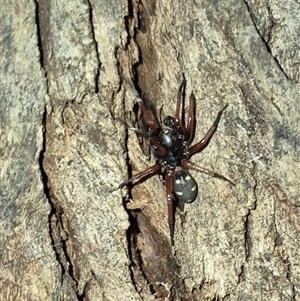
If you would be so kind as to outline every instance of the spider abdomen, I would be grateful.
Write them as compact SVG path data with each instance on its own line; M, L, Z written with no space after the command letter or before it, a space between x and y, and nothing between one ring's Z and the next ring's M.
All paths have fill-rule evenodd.
M182 168L175 170L173 180L173 191L179 201L186 203L190 203L194 201L197 195L198 189L197 184L195 180L190 174L189 172Z

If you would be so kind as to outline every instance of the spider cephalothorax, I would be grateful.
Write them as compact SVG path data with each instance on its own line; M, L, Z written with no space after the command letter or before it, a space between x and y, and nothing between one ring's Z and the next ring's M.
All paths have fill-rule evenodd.
M137 181L147 176L151 176L160 170L165 174L165 181L168 211L168 221L170 229L171 241L173 246L174 226L174 206L173 193L179 202L190 203L194 201L197 195L198 190L196 181L187 170L192 169L226 181L234 185L232 182L223 176L204 168L195 165L188 160L194 154L203 150L208 144L212 136L216 130L222 114L227 105L219 112L215 121L203 139L192 146L190 146L194 136L195 130L195 98L193 92L190 96L188 118L186 128L180 118L184 115L184 110L181 106L186 82L184 79L178 92L176 109L174 117L169 116L165 117L163 122L165 127L161 127L151 113L142 99L138 96L136 100L141 110L147 126L147 131L145 132L136 129L132 129L148 139L153 154L157 161L155 165L139 173L123 183L119 187L121 188L134 181Z

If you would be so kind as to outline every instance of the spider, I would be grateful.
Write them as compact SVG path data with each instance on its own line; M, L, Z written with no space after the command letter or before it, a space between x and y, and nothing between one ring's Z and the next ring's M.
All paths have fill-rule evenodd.
M136 100L141 110L148 130L142 131L135 128L129 128L148 139L153 155L156 159L156 163L147 169L135 175L128 180L120 184L118 188L122 188L133 181L137 182L143 178L152 176L161 170L165 177L165 182L168 213L168 222L170 231L171 243L174 246L174 222L175 218L174 201L174 194L179 204L189 203L193 202L197 196L198 190L197 184L195 180L188 171L189 169L204 173L210 176L224 180L234 185L230 180L223 176L210 170L197 166L188 160L189 158L206 147L216 130L221 117L228 104L225 105L222 110L218 113L217 117L204 138L194 145L190 146L194 137L195 131L195 110L196 104L193 92L189 99L189 107L187 124L185 128L184 121L184 108L180 109L183 101L186 82L184 78L178 92L175 117L167 116L163 119L164 128L158 124L151 111L149 111L144 101L138 95Z

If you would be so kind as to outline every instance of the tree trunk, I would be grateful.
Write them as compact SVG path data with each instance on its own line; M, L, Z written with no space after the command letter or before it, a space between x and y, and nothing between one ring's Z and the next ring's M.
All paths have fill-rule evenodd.
M139 1L48 1L44 0L11 2L2 0L1 103L1 250L0 300L169 300L300 300L300 162L299 80L300 42L299 2L294 1ZM170 240L165 187L161 176L157 175L123 189L116 189L124 180L154 164L147 142L127 128L141 125L141 115L134 100L138 92L160 121L167 115L174 115L178 88L184 76L187 80L186 107L191 93L196 97L197 128L194 143L202 139L223 106L229 104L208 147L191 159L194 163L228 177L235 185L191 171L198 184L199 193L195 201L176 212L174 248Z

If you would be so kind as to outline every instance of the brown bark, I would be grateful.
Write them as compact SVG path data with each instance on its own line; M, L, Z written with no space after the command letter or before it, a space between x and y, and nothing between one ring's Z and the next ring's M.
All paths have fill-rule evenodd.
M113 1L53 1L39 0L31 3L2 1L1 106L1 232L0 300L9 300L272 300L300 300L300 210L299 189L300 185L299 56L300 43L298 15L299 3L290 1L270 2L264 1ZM223 181L192 172L198 183L199 193L194 203L185 205L184 212L176 212L175 247L171 247L167 219L165 188L159 175L152 177L128 189L114 190L123 180L155 163L144 140L125 128L138 125L141 116L134 103L136 90L154 110L159 120L174 113L176 94L184 73L187 80L187 98L193 90L197 103L197 130L194 141L200 141L225 103L229 105L209 146L200 154L193 155L192 162L224 175L236 183L235 188Z

